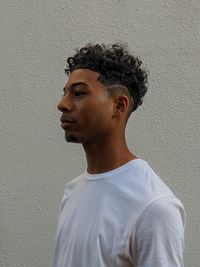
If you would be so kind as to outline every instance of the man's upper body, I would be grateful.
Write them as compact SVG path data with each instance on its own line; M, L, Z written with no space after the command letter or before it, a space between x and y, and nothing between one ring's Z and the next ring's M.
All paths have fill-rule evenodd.
M54 259L54 267L62 267L67 266L74 267L78 266L85 267L95 266L96 267L159 267L163 266L168 267L176 267L183 266L182 258L183 246L183 240L184 210L180 202L144 160L140 159L135 159L111 171L99 174L89 174L87 171L66 185L65 190L60 209L60 214L56 237L56 243Z
M85 151L87 162L87 170L73 181L67 184L61 206L55 243L54 262L53 267L91 267L95 266L104 267L127 267L131 266L138 267L162 267L166 266L177 267L183 266L183 247L185 216L184 209L181 203L171 191L155 173L147 163L130 152L126 144L125 129L130 114L142 103L142 99L146 92L147 74L140 66L141 62L129 53L125 47L117 44L110 46L89 44L76 52L73 57L68 58L68 67L66 71L70 76L64 88L64 94L58 105L58 109L62 112L61 125L65 132L65 137L67 142L81 143Z

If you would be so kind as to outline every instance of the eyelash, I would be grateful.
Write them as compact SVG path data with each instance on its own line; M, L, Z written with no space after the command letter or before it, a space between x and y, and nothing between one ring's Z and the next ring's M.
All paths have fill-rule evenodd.
M73 95L74 93L74 96L78 96L76 97L84 95L87 93L76 91L78 92L74 91ZM63 93L62 96L63 98L65 95L65 93Z
M76 92L75 90L74 95L77 96L81 96L86 94L83 92L77 92L79 91Z

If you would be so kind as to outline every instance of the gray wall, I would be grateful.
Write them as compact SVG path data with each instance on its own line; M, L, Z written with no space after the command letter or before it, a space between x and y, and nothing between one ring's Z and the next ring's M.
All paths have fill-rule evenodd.
M66 56L71 54L75 48L81 46L90 41L110 43L116 41L123 41L129 44L130 49L144 60L146 68L150 71L148 92L143 105L132 115L127 128L127 137L130 148L138 156L148 161L155 170L183 202L187 212L187 219L185 257L185 266L198 267L200 262L200 248L199 175L200 141L199 136L200 124L199 117L200 97L199 93L200 79L200 0L195 0L115 0L111 1L73 0L7 0L0 3L1 42L0 75L1 86L0 90L0 181L1 199L0 232L1 248L0 266L20 267L51 266L53 246L53 239L57 222L58 211L65 184L85 169L84 154L80 145L65 144L64 135L59 122L60 115L55 106L61 95L66 78L63 72Z

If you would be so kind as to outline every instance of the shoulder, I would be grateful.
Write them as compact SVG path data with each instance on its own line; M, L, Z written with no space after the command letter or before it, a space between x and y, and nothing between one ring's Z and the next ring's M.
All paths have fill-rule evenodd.
M67 183L66 182L65 189L65 190L72 189L83 179L83 174L82 174L77 177L73 179Z
M145 192L151 194L152 192L155 196L160 194L164 195L168 195L172 193L170 189L157 174L151 167L147 162L141 159L139 159L135 162L133 161L131 166L130 164L129 169L125 170L124 174L124 178L123 181L127 181L129 183L133 185L133 187L142 192L145 193Z
M130 206L133 203L137 203L137 207L139 212L140 213L150 205L154 200L171 195L174 195L172 191L154 171L149 165L146 161L140 159L136 162L132 164L128 170L123 173L123 179L121 179L121 176L113 182L119 181L118 187L125 192L124 195L130 198L129 199Z
M138 218L136 225L137 227L143 223L148 224L151 229L153 229L157 230L157 226L159 226L163 228L171 226L176 227L180 223L181 225L185 225L185 211L181 201L172 194L164 196L160 196L154 199L147 205Z
M76 187L80 184L83 179L83 174L81 174L81 175L68 182L65 186L64 193L61 201L60 212L61 212L65 204L70 197L73 193Z
M181 202L173 195L162 197L153 200L143 211L138 218L136 223L132 229L131 233L130 246L129 248L130 254L129 254L132 261L136 262L136 266L152 266L156 267L167 266L179 267L183 266L184 233L185 223L185 213L184 208Z
M83 174L80 175L67 183L65 186L64 193L64 198L68 198L71 193L78 187L80 186L83 180Z

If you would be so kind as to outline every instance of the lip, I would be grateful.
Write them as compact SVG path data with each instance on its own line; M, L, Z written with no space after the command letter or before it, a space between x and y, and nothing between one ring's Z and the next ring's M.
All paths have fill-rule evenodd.
M60 119L61 123L61 127L64 129L68 128L73 124L76 122L72 119L64 116L63 115Z
M66 117L62 116L60 119L61 123L74 123L75 121L73 119Z

